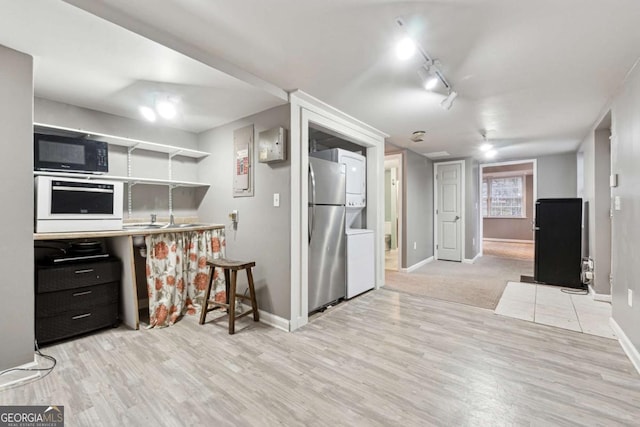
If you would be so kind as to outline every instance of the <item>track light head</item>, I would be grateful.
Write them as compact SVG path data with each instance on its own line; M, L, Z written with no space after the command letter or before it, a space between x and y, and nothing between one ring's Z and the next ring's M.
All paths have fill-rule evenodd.
M424 65L418 69L418 74L420 78L422 84L425 89L430 91L434 89L438 85L439 78L433 66Z
M454 100L457 98L458 94L455 90L451 90L446 98L440 104L443 109L448 110L450 109L452 105Z

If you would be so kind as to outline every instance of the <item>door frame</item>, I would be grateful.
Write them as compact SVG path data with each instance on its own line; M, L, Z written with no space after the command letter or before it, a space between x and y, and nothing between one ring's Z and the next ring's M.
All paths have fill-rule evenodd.
M384 159L385 163L388 160L396 161L398 165L397 178L397 195L398 195L396 208L398 221L397 240L398 255L397 256L397 271L401 271L402 267L402 256L404 239L403 234L404 227L403 220L404 188L403 184L404 178L404 168L403 164L404 160L404 155L401 151L400 153L393 153L385 154ZM383 234L383 245L384 243L384 232Z
M308 323L308 209L308 151L309 145L308 136L309 124L312 123L337 134L342 138L366 148L367 170L367 203L366 216L367 228L373 230L379 237L383 232L384 188L384 147L385 139L388 135L350 116L299 90L289 93L290 118L291 128L290 132L291 196L290 265L291 283L289 331L294 331ZM378 238L374 242L375 260L375 290L384 285L384 251L383 242Z
M478 210L477 208L479 225L479 245L478 245L480 257L483 255L484 224L481 203L482 205L482 185L484 173L484 168L489 167L503 166L521 164L533 163L533 193L532 202L534 205L532 223L532 234L533 232L533 225L535 222L535 205L537 198L537 159L530 159L507 161L487 163L481 163L479 168L478 195Z
M434 175L433 179L434 185L433 220L434 226L434 239L433 243L434 253L434 259L438 260L438 216L437 212L438 208L438 182L437 177L438 171L438 167L442 165L461 164L461 184L460 188L461 212L461 226L460 239L461 263L466 259L466 211L465 207L466 203L466 162L465 158L460 160L457 160L434 163Z

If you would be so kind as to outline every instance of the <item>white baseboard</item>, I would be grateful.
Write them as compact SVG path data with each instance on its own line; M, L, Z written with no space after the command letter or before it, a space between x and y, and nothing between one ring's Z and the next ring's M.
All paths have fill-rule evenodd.
M592 299L595 301L607 302L611 303L612 302L612 298L611 294L600 294L596 293L592 286L588 285L589 292L592 296Z
M401 268L398 270L405 273L409 273L433 261L434 257L432 256L419 262L407 268Z
M483 240L490 241L500 242L513 243L524 243L533 244L535 240L527 240L509 239L489 238L483 238Z
M258 310L260 322L281 330L288 332L290 331L290 322L286 319L280 317L268 312L262 310ZM249 305L242 303L243 307L243 312L252 308Z
M7 373L0 376L0 390L22 383L30 381L40 376L40 371L13 371ZM36 360L34 354L34 361L16 367L16 369L28 369L37 368L38 364Z
M478 258L482 256L481 253L479 253L472 259L466 259L466 258L462 260L462 263L469 264L473 264Z
M640 352L635 347L614 319L611 317L609 321L610 325L618 339L619 342L624 351L638 372L640 374Z

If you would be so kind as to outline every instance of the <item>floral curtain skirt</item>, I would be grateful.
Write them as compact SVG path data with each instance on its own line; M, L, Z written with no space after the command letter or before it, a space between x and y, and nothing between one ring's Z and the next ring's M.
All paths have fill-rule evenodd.
M154 234L146 236L145 240L147 248L146 272L149 306L150 327L163 327L173 325L184 313L194 315L202 306L209 277L209 268L206 263L214 259L225 258L225 244L224 229L215 229L202 231ZM211 294L217 300L222 301L226 300L224 273L215 268Z

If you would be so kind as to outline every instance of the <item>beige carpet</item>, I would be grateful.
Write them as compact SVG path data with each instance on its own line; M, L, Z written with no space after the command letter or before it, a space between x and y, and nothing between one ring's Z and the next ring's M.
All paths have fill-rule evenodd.
M456 262L440 261L434 261L410 273L404 273L385 270L385 288L392 290L444 300L493 310L497 305L508 281L519 281L521 275L532 275L534 264L530 261L503 258L486 255L477 259L474 264L464 264Z
M534 243L507 242L483 240L483 255L491 255L503 258L508 258L533 261L534 259Z

